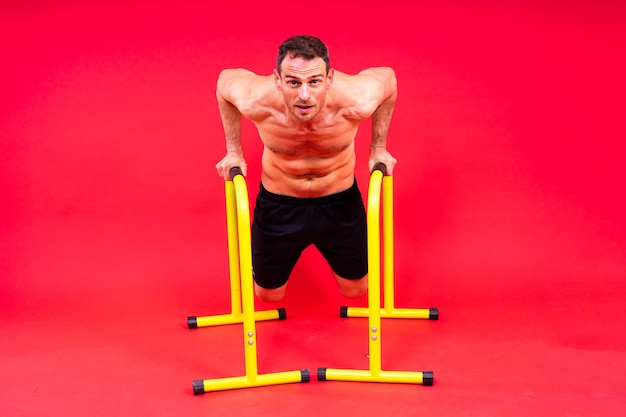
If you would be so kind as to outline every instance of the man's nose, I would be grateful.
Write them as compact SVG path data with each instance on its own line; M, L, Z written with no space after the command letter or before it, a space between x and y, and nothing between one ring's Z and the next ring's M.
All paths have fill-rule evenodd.
M310 95L308 87L307 88L306 84L302 84L299 90L299 97L300 99L305 101L309 99L310 97Z

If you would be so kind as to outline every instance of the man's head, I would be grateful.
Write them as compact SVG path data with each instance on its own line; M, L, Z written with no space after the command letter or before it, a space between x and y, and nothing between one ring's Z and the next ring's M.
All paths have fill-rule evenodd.
M333 77L333 71L330 67L330 63L326 46L319 39L309 36L298 36L289 39L283 43L279 49L277 67L274 71L274 80L277 89L282 92L286 106L295 118L301 122L309 122L313 120L324 106L326 102L326 94L332 85Z
M279 74L281 73L283 60L287 57L296 58L302 58L306 60L312 60L317 57L322 58L325 63L327 74L330 68L330 60L328 50L325 44L318 38L306 35L302 35L292 37L283 42L279 47L276 67Z

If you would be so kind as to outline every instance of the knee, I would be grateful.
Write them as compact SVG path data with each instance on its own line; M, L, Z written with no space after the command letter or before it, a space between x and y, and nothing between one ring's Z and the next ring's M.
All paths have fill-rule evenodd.
M347 298L357 298L363 296L367 293L366 289L357 288L353 288L347 289L342 288L340 291L343 296Z
M275 303L281 301L284 297L286 293L286 286L280 287L276 289L268 289L261 287L255 283L254 288L256 297L262 301L270 303Z
M362 296L367 293L368 287L367 275L362 278L357 280L337 279L339 286L340 293L347 298L357 298Z

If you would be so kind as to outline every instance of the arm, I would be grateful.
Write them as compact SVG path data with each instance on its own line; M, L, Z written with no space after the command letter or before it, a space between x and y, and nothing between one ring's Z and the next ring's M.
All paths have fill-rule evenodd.
M377 98L378 102L378 106L372 115L372 136L370 146L369 170L371 171L377 162L383 162L386 166L388 175L392 175L397 161L387 150L387 138L398 93L397 86L397 80L394 72L391 68L385 67L363 70L361 74L366 74L372 76L375 81L372 87Z
M229 172L231 168L236 166L240 167L244 176L247 176L247 165L244 158L243 148L241 144L241 126L242 114L234 102L233 91L236 87L236 83L244 76L252 73L246 70L238 69L228 69L222 71L218 78L216 92L216 96L225 136L226 144L226 154L223 159L216 164L216 169L219 175L226 180L231 180Z

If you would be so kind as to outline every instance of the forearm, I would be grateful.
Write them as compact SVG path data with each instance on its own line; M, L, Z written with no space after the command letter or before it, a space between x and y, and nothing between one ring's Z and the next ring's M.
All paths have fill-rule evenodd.
M382 84L382 100L378 107L372 115L372 129L371 148L381 147L385 148L397 97L397 82L394 71L389 68L378 68L377 75Z
M395 166L397 161L387 150L387 141L397 97L397 83L394 72L390 69L384 69L386 72L383 83L384 87L383 100L376 110L372 115L372 136L370 144L370 156L369 167L371 171L377 162L383 162L387 168L388 175L392 175Z
M216 94L217 101L224 132L226 148L226 155L216 165L217 173L226 180L230 180L230 169L234 167L238 167L242 169L244 176L247 175L247 168L243 153L243 149L241 141L241 129L242 115L240 111L234 103L229 93L228 85L232 78L228 78L229 71L225 71L219 76Z
M395 96L383 102L373 114L372 117L372 134L370 146L372 148L381 147L385 148L387 144L387 139L391 123L393 112L395 105Z
M243 152L241 141L241 124L242 116L238 109L231 103L227 101L221 96L218 93L218 104L225 137L227 154L231 152L242 154Z

